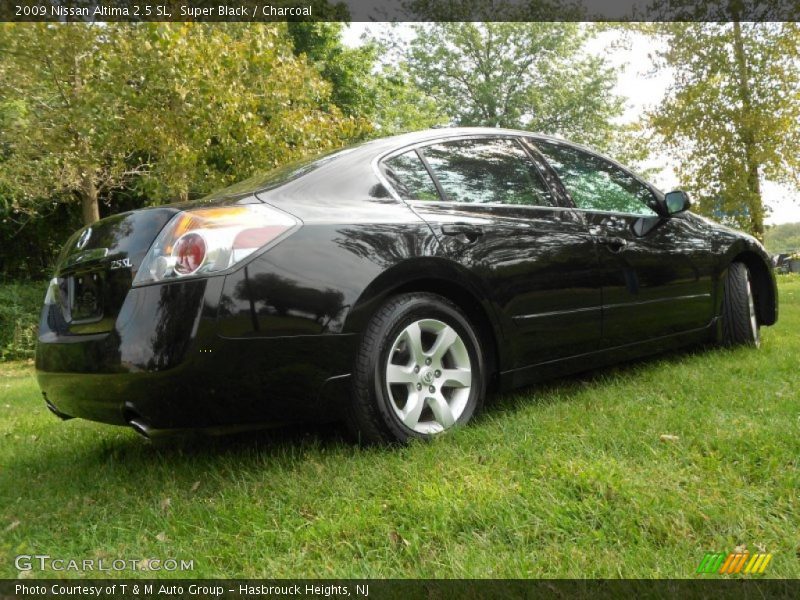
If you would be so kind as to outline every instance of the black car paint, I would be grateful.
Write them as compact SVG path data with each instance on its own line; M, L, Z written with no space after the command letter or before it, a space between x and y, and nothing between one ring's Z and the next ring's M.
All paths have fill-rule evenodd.
M721 303L721 280L732 259L744 260L754 273L759 322L767 326L777 320L777 292L768 257L755 239L688 213L647 217L578 210L546 162L540 165L558 206L539 207L400 200L381 172L380 159L437 140L471 136L517 136L535 141L538 137L522 131L447 128L373 141L300 167L283 179L252 180L187 206L267 203L294 216L302 225L278 243L227 272L215 276L129 287L150 243L171 216L188 205L134 211L98 222L88 245L78 250L79 231L68 242L55 270L59 283L84 273L101 273L109 289L101 318L92 323L67 323L58 304L44 306L36 361L38 380L49 406L55 413L123 425L135 418L155 430L244 426L298 420L335 418L343 401L360 333L375 310L393 293L422 290L446 294L468 314L482 337L499 387L508 388L548 376L589 368L691 342L716 339ZM608 237L623 239L624 248L607 243ZM89 251L108 248L102 257Z

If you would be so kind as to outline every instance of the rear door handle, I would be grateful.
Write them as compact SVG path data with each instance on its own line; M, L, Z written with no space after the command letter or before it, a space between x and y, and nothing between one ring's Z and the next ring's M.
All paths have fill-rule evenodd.
M483 232L481 228L474 225L463 223L454 223L452 224L445 224L440 227L442 234L449 236L460 237L464 238L467 242L472 243L476 241L481 236Z
M613 236L599 236L597 239L598 243L608 246L609 250L613 252L620 252L627 246L627 242L624 238Z

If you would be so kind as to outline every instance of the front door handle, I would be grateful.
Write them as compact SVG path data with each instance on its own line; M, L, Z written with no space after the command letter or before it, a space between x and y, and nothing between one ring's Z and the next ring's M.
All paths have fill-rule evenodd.
M600 224L600 227L607 231L612 232L625 232L628 228L628 224L623 218L612 215L602 220Z
M623 238L614 236L601 236L597 238L598 243L602 244L607 246L611 252L617 253L623 251L627 245L627 241Z
M478 226L465 223L442 224L440 228L443 235L458 237L460 237L470 243L474 243L483 233L482 229Z

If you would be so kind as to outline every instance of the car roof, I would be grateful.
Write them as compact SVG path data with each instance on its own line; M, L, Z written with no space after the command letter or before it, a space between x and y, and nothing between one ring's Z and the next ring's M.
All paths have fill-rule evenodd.
M609 156L593 148L557 136L517 129L493 127L438 127L380 138L359 144L353 149L362 151L352 153L351 158L358 158L363 160L372 154L371 161L388 154L392 154L406 147L411 147L449 138L476 136L510 136L525 137L537 140L564 145L581 150L601 158L625 170L630 171L628 167ZM638 179L644 180L637 175Z
M412 145L449 137L459 137L475 135L497 135L522 136L572 144L571 142L546 135L517 129L484 127L440 127L379 138L365 143L363 147L383 147L400 148L408 145Z

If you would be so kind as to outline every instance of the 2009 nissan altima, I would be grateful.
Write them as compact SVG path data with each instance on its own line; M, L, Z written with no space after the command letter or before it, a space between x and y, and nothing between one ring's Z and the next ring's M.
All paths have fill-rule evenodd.
M770 260L758 240L688 212L689 199L681 190L665 194L618 163L573 143L520 131L452 128L426 131L371 141L251 179L190 204L149 208L112 216L76 232L60 254L42 314L36 360L38 379L48 408L62 418L78 417L131 427L148 437L178 430L222 431L299 420L343 420L362 442L400 442L432 436L468 421L480 407L489 388L508 389L538 380L697 342L759 345L759 328L777 322L777 291Z

